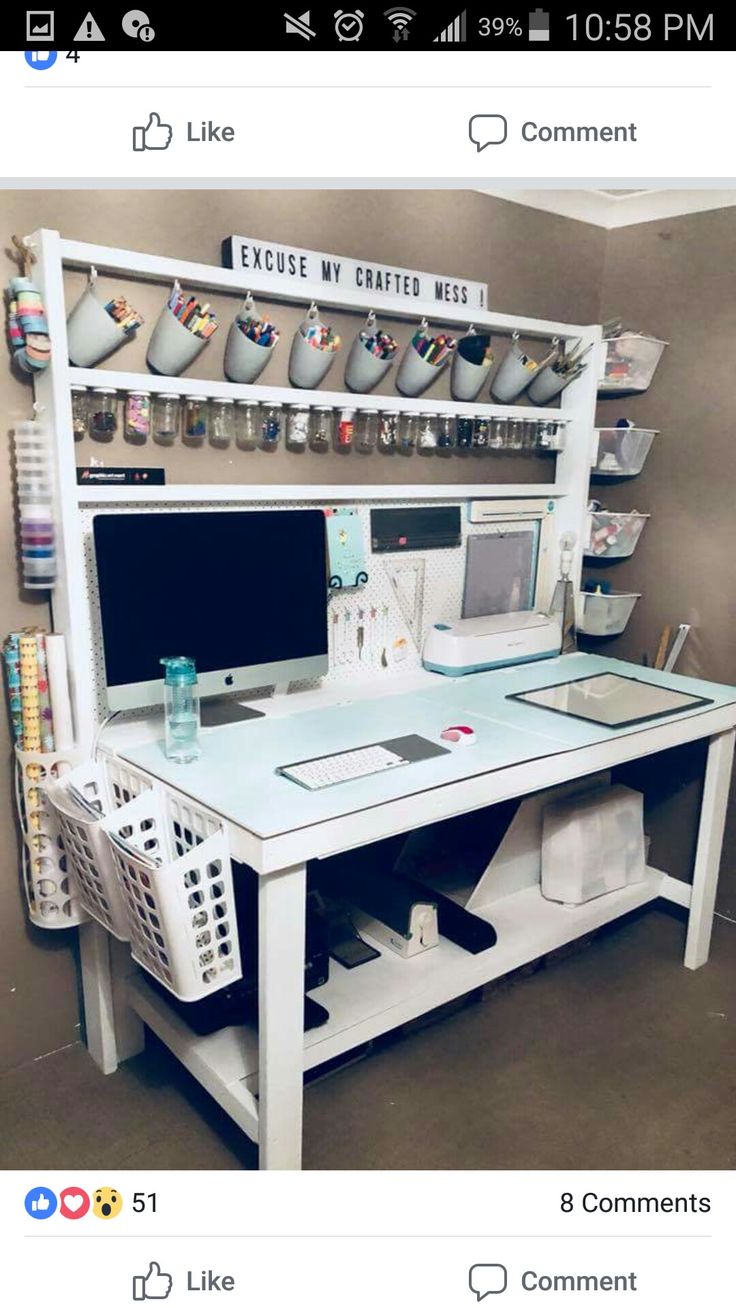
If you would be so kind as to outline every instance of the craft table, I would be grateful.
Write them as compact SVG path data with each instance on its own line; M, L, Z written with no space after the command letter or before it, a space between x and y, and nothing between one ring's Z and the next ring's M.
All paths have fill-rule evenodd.
M302 1073L661 896L689 909L685 967L697 968L707 961L736 729L736 689L575 653L535 664L453 680L433 676L419 690L299 710L299 695L293 696L294 710L204 731L201 760L185 767L166 761L161 742L130 745L111 737L105 748L150 780L197 803L219 817L228 832L233 859L249 864L259 876L259 1031L233 1026L208 1037L197 1037L138 973L117 996L112 1020L121 1057L139 1045L134 1033L137 1022L150 1026L259 1146L262 1168L298 1168L301 1159ZM334 854L508 799L525 796L702 738L709 742L692 886L649 867L644 881L572 909L543 900L537 880L496 901L487 913L499 936L496 947L474 956L448 941L408 961L389 953L353 973L332 962L329 982L316 995L331 1014L327 1025L303 1034L306 861ZM610 670L708 698L712 703L643 725L613 729L566 717L507 698L513 693ZM415 732L438 741L441 729L459 721L475 727L477 744L440 757L311 793L275 773L279 765Z

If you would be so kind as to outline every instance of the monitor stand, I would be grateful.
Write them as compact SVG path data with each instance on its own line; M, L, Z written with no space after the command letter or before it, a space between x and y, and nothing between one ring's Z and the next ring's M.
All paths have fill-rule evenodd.
M206 727L213 727L266 716L263 712L254 708L242 705L233 696L214 696L202 699L200 707L201 717L201 726Z

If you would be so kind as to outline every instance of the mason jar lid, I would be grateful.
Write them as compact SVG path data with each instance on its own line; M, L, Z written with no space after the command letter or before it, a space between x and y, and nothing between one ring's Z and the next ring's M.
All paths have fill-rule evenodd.
M176 393L170 393L161 393L156 397L159 399L178 400L180 399L180 395Z
M114 388L108 387L99 387L93 389L93 394L106 395L116 395L118 391Z
M151 393L150 391L142 390L132 390L127 393L129 398L132 397L149 397Z
M235 402L237 407L258 407L260 402L257 400L248 399L250 400L238 400Z
M234 401L229 398L224 398L214 397L212 402L221 405L233 405Z
M187 402L206 403L207 401L207 397L202 395L191 395L187 397Z
M72 385L70 389L74 393L86 393L87 387L80 385Z

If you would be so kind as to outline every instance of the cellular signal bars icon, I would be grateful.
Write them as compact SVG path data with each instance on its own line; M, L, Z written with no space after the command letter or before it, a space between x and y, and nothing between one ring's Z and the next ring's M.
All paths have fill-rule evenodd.
M459 44L467 42L467 11L464 10L435 38L433 43Z

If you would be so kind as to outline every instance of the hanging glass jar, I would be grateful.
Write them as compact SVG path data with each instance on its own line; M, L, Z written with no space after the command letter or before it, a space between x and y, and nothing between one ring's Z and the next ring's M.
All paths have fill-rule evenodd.
M491 430L489 442L489 447L493 450L502 450L505 446L507 439L507 431L508 419L500 417L494 417L491 422Z
M378 448L385 453L393 453L398 446L399 420L399 413L395 411L387 411L380 413L378 435Z
M162 393L154 397L153 408L152 431L154 443L168 447L174 445L179 432L180 410L180 396L172 393Z
M418 442L420 430L420 415L416 413L407 413L402 416L399 429L399 452L404 455L411 455L416 447Z
M235 441L238 448L244 451L251 451L257 448L260 432L259 406L258 401L250 400L236 401L235 410Z
M261 410L261 448L270 451L276 449L280 441L282 424L282 405L278 403L264 403Z
M334 435L334 413L331 407L321 406L316 409L310 439L310 449L316 453L326 453L332 448Z
M336 434L336 448L341 451L346 451L352 447L354 436L355 427L354 422L355 411L351 409L341 409Z
M378 443L379 419L379 414L377 410L359 410L357 416L355 438L356 450L362 453L371 453Z
M116 389L104 388L95 388L92 393L91 402L91 409L90 432L94 439L101 441L111 441L117 432L118 420L117 416L118 406L118 397Z
M198 447L204 444L207 438L209 425L208 420L208 402L205 396L192 395L187 398L185 408L184 438L188 446Z
M469 450L472 446L473 441L474 421L472 417L463 415L457 417L456 428L456 445L459 450Z
M418 447L420 452L425 453L431 453L436 449L438 442L438 423L436 415L432 413L426 413L421 415L419 424Z
M489 426L488 419L483 415L476 415L473 428L473 450L477 453L485 453L489 444Z
M439 419L438 428L437 449L439 454L446 456L450 454L455 444L455 420L453 415L449 414L442 414Z
M523 449L524 443L524 434L525 424L523 419L517 418L512 418L508 420L508 439L507 444L509 449L516 451Z
M145 444L150 435L151 423L151 399L150 392L144 391L132 391L127 394L125 406L125 418L124 433L126 441L133 444L140 445Z
M75 442L81 440L87 435L89 410L88 406L87 391L85 387L77 386L71 386L72 415L72 429Z
M210 445L214 448L224 449L230 446L234 438L234 401L230 399L218 399L212 399L210 412L209 439Z
M300 452L306 449L309 440L310 428L310 408L303 404L294 404L289 406L286 434L286 446L290 451Z

